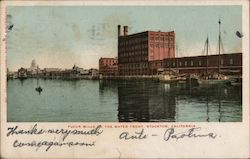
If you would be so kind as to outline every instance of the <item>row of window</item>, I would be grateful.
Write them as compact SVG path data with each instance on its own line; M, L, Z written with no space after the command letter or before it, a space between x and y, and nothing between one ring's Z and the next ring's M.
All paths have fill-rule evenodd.
M132 62L136 62L147 61L148 59L146 55L146 57L142 57L138 56L140 57L126 58L121 58L119 61L119 63L123 63Z
M147 49L148 47L148 45L146 44L141 44L143 45L138 45L126 47L119 47L119 51L132 50L136 50Z
M127 47L119 47L119 51L134 50L147 49L148 47L148 45L146 44L142 44L144 45L138 45ZM160 43L162 44L156 43L158 44L152 44L151 42L150 47L151 48L157 48L155 49L160 48L165 48L163 49L170 48L174 48L174 44L172 43L173 44Z
M151 64L153 65L151 66L162 66L164 64L161 62L156 62Z
M141 50L137 51L123 52L119 52L119 58L125 57L138 56L146 56L148 55L148 51L146 50ZM155 55L160 57L162 53L162 56L171 57L170 55L174 52L170 50L172 49L169 48L168 50L164 50L164 52L154 51L155 50L150 50L150 56L153 57Z
M154 36L156 37L152 36L150 38L151 41L173 41L174 39L174 37L172 36Z
M164 44L150 44L150 48L174 48L174 44L166 44L162 43Z
M151 54L150 59L153 60L162 60L164 58L161 56L157 56L159 55L153 56Z
M188 61L184 61L184 62L183 64L180 60L179 64L180 68L182 66L187 66L188 65ZM169 66L170 63L173 67L176 67L174 66L178 63L176 62L167 62L167 66ZM193 66L194 64L195 63L191 60L189 64L191 65L189 66ZM200 59L198 62L199 67L200 66L202 66L202 63ZM230 59L230 65L233 65L233 59ZM224 62L222 58L220 61L222 62L220 62L222 66ZM209 61L207 61L208 63L209 66Z
M148 63L134 63L132 64L125 64L119 69L129 69L142 68L148 68Z
M147 50L144 50L140 51L133 51L129 52L119 53L120 57L125 57L132 56L143 55L147 55L148 53L148 51Z
M116 68L106 68L104 69L100 69L99 73L100 72L111 72L119 70Z
M144 38L141 37L137 38L132 38L124 39L118 42L120 43L118 45L122 46L127 45L131 45L140 44L144 42L147 42L148 41L148 37L142 37Z
M149 75L150 74L147 69L142 69L140 70L124 70L120 72L120 75Z
M116 64L117 62L117 60L110 60L106 61L101 61L100 64L103 65L107 65Z

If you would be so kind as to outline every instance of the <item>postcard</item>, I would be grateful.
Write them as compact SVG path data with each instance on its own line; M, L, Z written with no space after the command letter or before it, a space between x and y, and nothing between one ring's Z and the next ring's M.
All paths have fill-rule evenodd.
M249 143L249 1L245 0L235 1L211 1L207 0L197 1L64 1L57 0L50 1L1 1L1 143L1 158L246 158L250 158Z

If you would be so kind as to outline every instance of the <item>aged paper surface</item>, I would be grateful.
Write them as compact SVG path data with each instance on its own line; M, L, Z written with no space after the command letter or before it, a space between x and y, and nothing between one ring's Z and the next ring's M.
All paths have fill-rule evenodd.
M249 158L249 1L241 0L238 1L94 1L1 1L1 140L1 158Z

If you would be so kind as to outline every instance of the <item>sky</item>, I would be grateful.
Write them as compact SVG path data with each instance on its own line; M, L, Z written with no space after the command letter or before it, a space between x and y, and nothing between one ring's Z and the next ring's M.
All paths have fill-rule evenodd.
M218 20L221 19L221 33L223 45L223 53L242 52L242 40L235 35L236 31L242 32L242 6L8 6L7 10L8 24L14 24L13 29L7 33L7 66L10 71L15 71L21 67L29 68L31 64L31 60L35 59L40 68L70 68L75 64L80 67L87 68L98 68L98 61L100 57L117 57L117 24L129 26L129 34L146 31L175 31L176 35L177 57L205 55L203 50L207 36L209 37L210 45L209 54L218 54L218 37L219 29Z

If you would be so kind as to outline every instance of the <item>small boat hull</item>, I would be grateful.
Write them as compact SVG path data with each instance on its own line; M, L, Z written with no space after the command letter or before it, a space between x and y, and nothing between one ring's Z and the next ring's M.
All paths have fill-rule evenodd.
M225 79L227 80L223 79L213 79L203 80L199 79L198 82L199 85L212 85L225 84L229 84L230 82L230 80Z
M232 80L231 78L230 84L233 86L241 86L242 84L242 78L233 78Z

